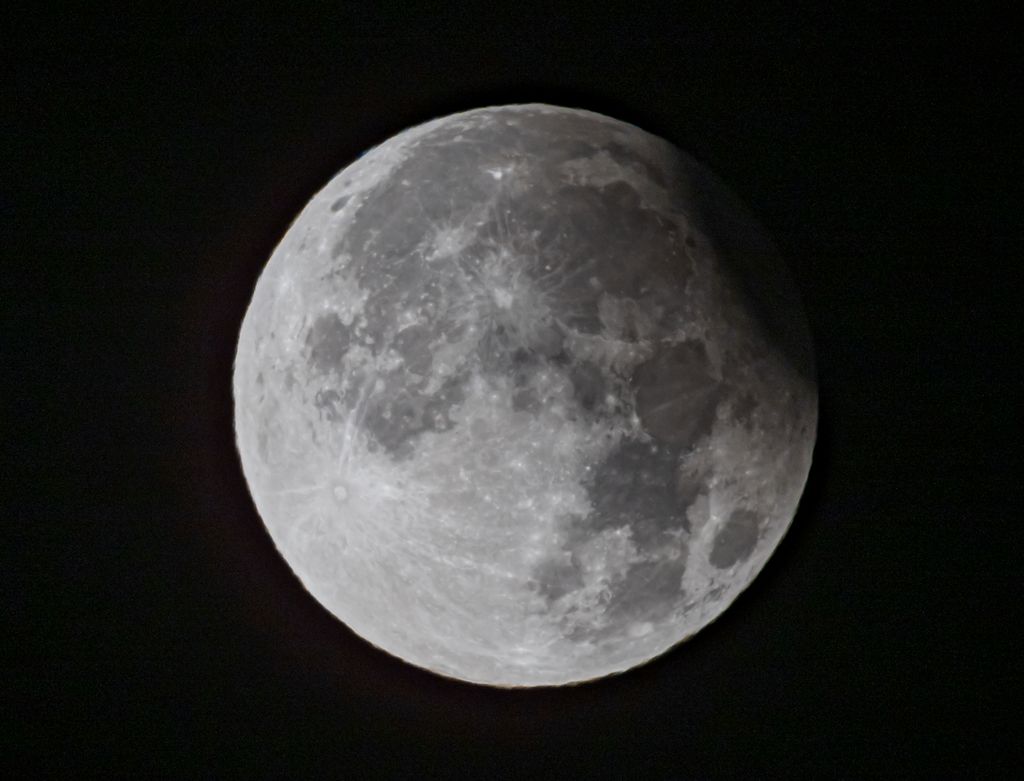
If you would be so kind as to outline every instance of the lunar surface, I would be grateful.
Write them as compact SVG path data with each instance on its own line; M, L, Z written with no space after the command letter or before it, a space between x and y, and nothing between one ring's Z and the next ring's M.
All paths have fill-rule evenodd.
M477 109L410 128L361 156L316 194L288 230L261 275L242 325L234 370L237 446L255 504L282 556L315 599L365 640L414 665L457 679L498 686L560 685L625 671L664 652L714 620L758 574L792 521L810 466L817 422L817 397L808 329L792 283L760 229L714 176L674 146L629 124L591 112L534 104Z

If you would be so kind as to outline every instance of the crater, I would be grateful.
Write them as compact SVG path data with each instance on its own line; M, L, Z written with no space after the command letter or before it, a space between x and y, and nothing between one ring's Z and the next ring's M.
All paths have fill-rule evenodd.
M559 327L554 322L546 321L532 328L529 340L531 349L541 355L550 359L556 359L564 353L564 337Z
M740 508L733 511L716 536L709 557L710 563L718 569L728 568L748 559L757 544L759 527L759 516L749 509Z
M314 404L322 418L332 422L341 418L341 406L342 402L341 395L335 390L331 388L325 388L318 391L315 395L314 400Z

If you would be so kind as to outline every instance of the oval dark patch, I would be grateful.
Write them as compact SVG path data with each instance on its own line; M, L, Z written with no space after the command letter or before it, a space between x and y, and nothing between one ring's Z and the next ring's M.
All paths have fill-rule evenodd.
M320 316L315 320L307 333L305 342L309 350L309 362L314 369L324 373L340 369L342 361L350 346L350 332L336 313L331 313Z
M598 366L588 361L580 361L572 366L570 370L570 379L572 383L574 396L584 410L592 411L602 402L608 392L607 381L604 374Z
M709 558L710 563L717 568L724 569L746 560L754 550L758 540L759 516L749 509L741 508L733 512L718 533L714 541Z
M714 377L704 343L692 341L677 344L663 350L637 368L633 380L636 390L637 412L647 433L659 440L682 445L692 444L710 432L715 419L716 408L724 393L720 382Z

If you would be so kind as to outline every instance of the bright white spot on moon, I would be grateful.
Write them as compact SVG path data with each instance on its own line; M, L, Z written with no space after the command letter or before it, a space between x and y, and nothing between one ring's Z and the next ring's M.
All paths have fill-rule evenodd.
M591 112L533 104L473 110L411 128L364 154L313 197L279 244L259 280L241 329L233 379L238 447L249 489L278 549L311 594L330 612L374 645L417 666L463 680L502 686L559 685L624 671L659 655L713 621L760 572L793 518L809 470L818 416L808 333L793 285L761 230L718 180L679 150L635 127Z
M499 288L494 288L493 293L494 299L498 306L504 309L510 308L512 301L512 295L509 291Z
M647 622L632 625L629 630L629 634L633 637L642 637L650 633L653 629L652 623Z

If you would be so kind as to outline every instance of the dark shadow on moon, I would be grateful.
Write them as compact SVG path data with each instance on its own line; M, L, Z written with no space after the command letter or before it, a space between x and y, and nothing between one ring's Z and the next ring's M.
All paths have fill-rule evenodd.
M714 248L721 272L732 283L730 288L742 292L747 311L753 313L770 343L780 350L790 367L806 382L817 383L812 341L804 308L794 278L772 242L742 201L713 173L681 152L677 162L682 167L675 180L686 186L686 190L675 194Z
M626 441L605 460L589 489L594 509L567 544L563 556L546 563L534 573L539 592L554 602L583 584L573 545L582 545L603 528L628 527L639 554L654 554L688 531L686 509L697 498L690 485L678 485L679 455L710 432L718 405L732 391L715 380L702 344L684 342L655 355L635 369L636 413L653 441ZM378 203L367 220L356 220L350 244L335 247L353 258L356 279L371 292L364 311L369 333L384 339L403 358L402 369L382 369L361 421L379 445L398 459L411 453L413 437L435 426L444 427L444 410L462 401L463 375L452 383L450 396L432 398L423 393L432 332L418 324L397 333L392 327L396 313L411 302L410 291L428 290L433 283L422 263L412 261L424 227L423 214ZM677 180L691 190L678 193L701 233L715 241L716 255L767 335L799 374L813 380L813 359L800 305L792 285L779 278L780 264L770 245L733 197L709 174L695 165ZM658 300L670 301L682 282L660 244L635 265L616 262L627 253L611 246L638 232L648 238L661 236L663 225L644 219L635 189L624 184L607 188L565 187L551 191L575 237L597 237L606 223L594 215L625 221L585 254L609 265L596 269L614 294L650 304L652 311L662 311ZM631 563L614 590L614 599L604 607L608 626L581 630L585 639L601 639L627 628L645 631L631 622L663 621L680 590L686 557L651 556ZM521 409L535 408L542 400L530 398L528 377L537 367L515 357L526 342L502 325L499 313L478 348L478 370L507 375L510 367L523 374ZM756 547L761 519L755 511L735 510L715 538L709 560L721 570L746 560ZM309 363L321 374L338 373L353 338L337 316L315 320L306 341ZM593 376L582 362L571 381L581 409L598 416L605 375ZM336 415L340 402L355 403L327 385L316 394L316 404L326 416ZM616 343L638 343L640 325L630 321L614 332ZM377 193L387 205L402 201L393 178ZM560 335L536 365L557 361L563 347ZM555 303L592 295L584 285ZM595 150L569 146L566 155L588 155ZM418 169L403 172L418 180L430 179ZM565 132L566 118L555 115L558 132ZM678 163L686 170L690 160L681 152ZM655 271L654 291L643 280ZM372 253L378 257L373 269L365 259Z
M257 223L250 234L268 233L255 249L234 240L220 252L226 257L246 252L246 272L200 288L221 295L227 289L229 303L208 301L190 315L188 337L182 339L180 356L201 355L201 366L182 366L201 376L185 403L177 401L168 415L168 428L178 433L181 451L200 456L187 459L188 491L187 530L199 565L216 572L224 594L214 594L228 605L223 622L255 646L253 656L274 666L270 677L294 676L296 691L400 714L400 720L418 722L459 737L468 733L485 735L488 746L499 732L503 741L532 740L548 729L563 729L566 723L590 724L595 714L621 720L624 703L661 701L668 689L678 702L707 702L703 675L722 667L721 652L731 634L743 626L759 596L776 588L796 561L805 555L818 526L831 463L831 426L825 397L811 472L794 523L758 577L716 621L652 659L625 672L560 687L496 688L453 679L413 666L370 645L312 598L279 554L253 506L232 443L230 363L247 296L274 241L273 230ZM522 103L542 95L544 102L592 107L609 115L629 119L628 106L603 104L596 96L525 89L517 98ZM515 102L504 93L480 93L486 100L461 100L451 109ZM237 259L233 264L209 264L224 277L223 267L242 269ZM367 139L391 135L366 131ZM326 165L323 171L333 174L340 166ZM637 120L637 125L656 130L650 123ZM282 208L282 214L293 215L298 209ZM397 123L396 130L416 122Z
M428 120L485 106L537 103L583 109L621 120L669 142L679 151L681 165L686 172L680 181L690 181L690 191L678 194L707 236L713 237L721 262L721 268L746 294L746 298L770 338L784 354L790 366L806 381L816 382L816 373L811 338L806 329L806 319L796 286L787 267L753 216L727 185L700 161L681 151L684 147L694 148L693 139L679 137L678 128L664 126L654 114L638 114L635 105L624 104L598 92L553 86L545 83L526 83L499 89L470 92L450 101L436 104L397 127L396 131ZM656 170L647 172L656 181L663 176ZM692 237L686 237L686 243L692 245ZM724 202L725 208L714 208Z

